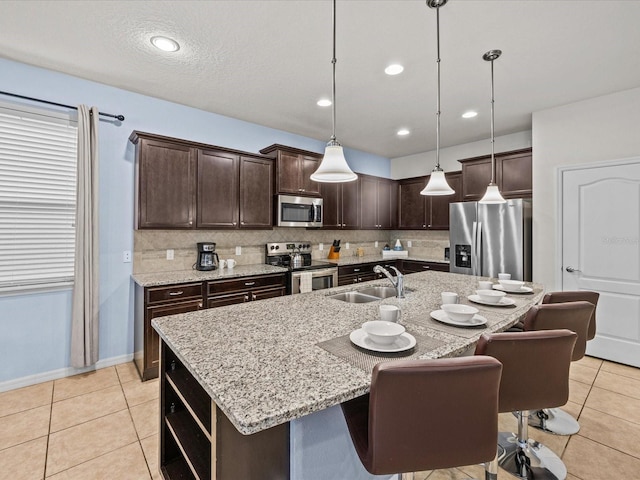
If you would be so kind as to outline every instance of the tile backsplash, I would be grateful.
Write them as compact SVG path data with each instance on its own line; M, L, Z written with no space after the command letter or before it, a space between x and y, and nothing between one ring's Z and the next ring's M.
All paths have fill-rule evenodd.
M310 230L298 228L284 228L276 227L271 230L134 230L134 252L133 273L146 273L167 271L188 270L192 268L196 260L196 243L201 242L216 242L216 251L221 259L233 258L240 264L255 264L264 262L264 245L269 242L308 241L312 244L314 258L321 259L326 257L329 247L334 239L340 239L342 247L341 255L355 254L356 248L360 247L364 249L366 255L378 253L388 243L392 248L397 238L402 242L403 248L409 250L410 255L435 260L444 259L444 248L449 246L449 231L391 231L361 230ZM173 250L174 260L167 260L167 250ZM241 255L236 255L236 246L241 247ZM324 251L319 250L319 243L324 243ZM351 249L345 249L348 241ZM408 247L408 241L412 242L412 247ZM380 246L375 247L376 240Z

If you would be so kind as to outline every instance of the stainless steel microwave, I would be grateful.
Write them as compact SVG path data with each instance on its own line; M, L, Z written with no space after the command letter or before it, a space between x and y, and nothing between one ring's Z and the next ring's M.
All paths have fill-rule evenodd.
M322 227L323 209L323 198L306 197L283 195L277 195L277 225L285 227Z

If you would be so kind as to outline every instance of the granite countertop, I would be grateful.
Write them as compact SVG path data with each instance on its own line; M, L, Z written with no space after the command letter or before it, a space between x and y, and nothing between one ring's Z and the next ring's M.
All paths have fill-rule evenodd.
M325 259L329 262L341 266L365 263L380 262L387 262L396 260L396 258L383 258L382 254L365 255L361 257L354 255L345 253L345 255L341 255L340 259ZM404 260L426 261L429 262L444 263L448 264L450 262L441 258L436 259L434 258L429 258L422 256L410 256L401 258Z
M160 272L140 274L133 274L132 277L137 284L144 287L158 286L182 283L227 279L236 277L240 277L278 273L285 273L289 269L263 264L254 264L250 265L237 265L232 269L227 268L210 271L187 270L179 271Z
M530 306L540 301L544 289L535 283L533 295L509 295L517 301L514 308L486 307L475 305L493 325L470 336L468 329L462 329L467 336L446 333L440 329L424 327L411 322L429 316L430 312L440 308L440 292L453 291L459 294L462 303L468 303L467 296L476 292L478 277L430 271L405 276L406 299L393 298L355 305L326 297L330 295L374 285L390 285L387 279L330 289L153 319L152 325L234 425L242 434L251 434L338 404L366 393L370 385L370 373L356 367L316 345L319 342L347 335L366 321L377 319L379 304L394 304L401 307L402 315L400 322L418 334L441 340L445 343L424 357L435 358L459 355L473 346L483 331L501 331L512 325L524 315Z

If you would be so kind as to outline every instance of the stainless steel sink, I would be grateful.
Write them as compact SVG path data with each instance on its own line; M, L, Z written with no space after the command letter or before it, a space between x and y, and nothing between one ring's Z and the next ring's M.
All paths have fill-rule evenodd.
M378 299L383 299L396 296L396 290L394 287L380 286L373 286L369 287L357 290L357 292L362 294L374 296L380 298Z
M346 302L351 303L366 303L380 300L380 297L364 294L358 291L350 291L348 292L341 293L328 296L329 298Z

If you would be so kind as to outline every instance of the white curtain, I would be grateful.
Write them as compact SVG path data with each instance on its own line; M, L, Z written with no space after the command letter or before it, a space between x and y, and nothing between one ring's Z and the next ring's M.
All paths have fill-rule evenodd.
M99 284L98 267L99 263L98 194L98 119L99 113L97 108L80 105L78 109L78 148L76 218L76 235L74 283L72 303L71 366L78 368L93 365L98 361L99 351Z

